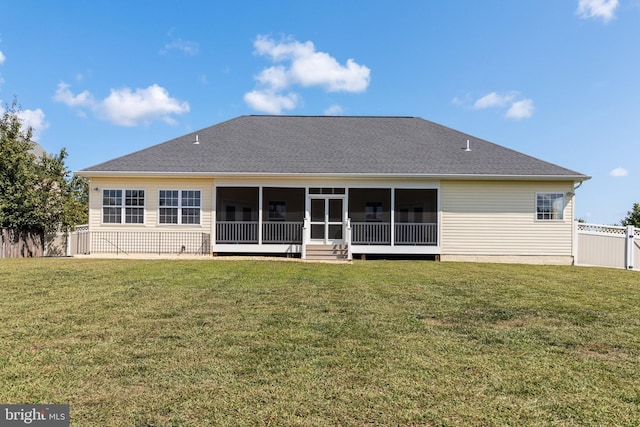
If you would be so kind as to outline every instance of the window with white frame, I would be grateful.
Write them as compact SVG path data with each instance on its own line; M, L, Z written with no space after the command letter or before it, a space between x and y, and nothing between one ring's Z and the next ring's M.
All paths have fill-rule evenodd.
M110 189L104 189L102 206L103 214L103 223L108 224L144 224L145 195L145 190L132 190Z
M563 213L565 205L563 193L536 193L536 216L537 220L563 220Z
M365 220L368 222L377 222L382 221L383 203L381 202L365 202Z
M159 224L200 224L201 210L201 194L200 190L160 190L159 195Z
M286 201L268 201L268 221L286 221Z

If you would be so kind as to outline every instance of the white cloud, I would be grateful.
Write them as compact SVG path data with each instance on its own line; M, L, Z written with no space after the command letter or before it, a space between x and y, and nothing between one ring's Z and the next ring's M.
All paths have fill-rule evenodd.
M495 92L491 92L475 101L473 108L477 109L481 109L497 107L503 107L510 103L517 95L517 92L511 92L503 94L499 94Z
M60 82L53 98L54 101L61 102L65 104L70 107L88 107L96 104L91 94L86 90L81 93L74 95L70 90L70 85L63 82Z
M341 91L350 92L362 92L368 87L370 79L370 70L365 66L360 65L351 59L347 60L346 66L340 65L334 58L327 54L322 52L310 53L294 59L291 67L290 74L294 81L298 82L304 86L322 86L330 92L337 92Z
M333 104L324 111L324 115L329 116L338 116L343 114L344 113L344 109L339 105L335 104Z
M253 108L262 103L254 102L258 99L273 101L278 105L284 100L286 104L295 106L299 100L298 94L289 92L286 96L279 93L295 85L306 87L318 86L329 92L345 92L358 93L366 90L370 81L370 69L349 58L343 66L327 52L317 52L313 43L309 41L302 43L289 38L279 43L269 37L259 35L254 42L255 54L270 58L276 65L266 68L255 77L263 89L255 90L245 95L245 100ZM260 111L271 112L279 109L273 107L274 102L265 103L269 110L263 109Z
M288 73L284 66L274 66L263 70L256 78L260 83L274 90L279 90L287 88L290 84Z
M64 103L70 107L90 109L97 117L121 126L134 126L156 120L162 120L170 124L175 124L174 115L184 114L190 110L188 102L171 98L167 90L155 84L143 89L132 90L126 87L121 89L112 89L108 97L102 100L95 100L91 92L85 91L75 95L71 92L68 84L60 82L53 98L55 101Z
M193 41L185 40L178 38L166 43L160 53L164 55L168 53L173 50L176 50L182 53L186 56L196 56L199 52L199 43Z
M125 87L117 90L111 90L110 95L101 102L99 110L113 123L124 126L135 126L141 122L145 123L156 119L160 119L171 124L176 123L172 116L174 114L182 114L188 112L190 108L188 103L170 97L167 90L155 84L154 84L145 89L135 89L135 91Z
M294 93L289 93L285 95L270 91L265 91L255 90L245 94L244 99L247 104L253 109L271 114L281 114L283 110L291 110L295 108L299 100L299 96Z
M39 139L41 132L49 127L49 123L46 122L45 117L45 113L40 109L33 110L27 109L18 112L17 115L20 120L25 127L31 127L33 131L32 139L37 141Z
M532 116L535 108L532 99L524 99L514 102L507 111L505 117L513 119L519 119L528 118Z
M175 28L171 28L167 34L170 39L159 52L160 54L165 55L172 51L176 50L180 52L186 56L196 56L199 52L199 43L192 41L174 37Z
M506 109L505 117L511 119L519 119L528 118L532 116L535 109L533 100L528 98L521 99L519 91L510 91L505 93L491 92L473 101L468 102L457 97L452 100L453 104L458 106L471 105L473 109L487 109L491 108Z
M596 19L601 19L606 23L614 18L614 13L619 4L617 0L579 0L576 13L580 18L585 19L593 18Z
M617 167L610 172L609 175L613 177L623 177L628 176L628 170L622 167Z

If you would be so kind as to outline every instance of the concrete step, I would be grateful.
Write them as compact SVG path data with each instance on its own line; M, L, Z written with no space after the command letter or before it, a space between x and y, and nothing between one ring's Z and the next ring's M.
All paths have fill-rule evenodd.
M348 256L348 249L347 245L306 245L306 258L310 260L347 260Z

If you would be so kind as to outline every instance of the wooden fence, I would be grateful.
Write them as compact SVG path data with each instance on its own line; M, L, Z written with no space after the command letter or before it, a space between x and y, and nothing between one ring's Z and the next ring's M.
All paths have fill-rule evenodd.
M40 231L28 230L6 229L0 229L0 258L13 258L42 257L44 254L44 233Z

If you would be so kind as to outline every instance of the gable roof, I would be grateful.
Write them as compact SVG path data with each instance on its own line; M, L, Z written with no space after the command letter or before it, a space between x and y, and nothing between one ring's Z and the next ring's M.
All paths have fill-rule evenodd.
M318 175L403 176L478 178L510 177L524 179L562 179L582 181L590 177L420 118L411 117L242 116L80 171L85 176L124 175L288 175L293 174ZM465 151L468 139L471 151Z
M39 159L46 155L47 155L47 153L39 144L34 141L31 141L32 147L29 151L29 152L33 154Z

